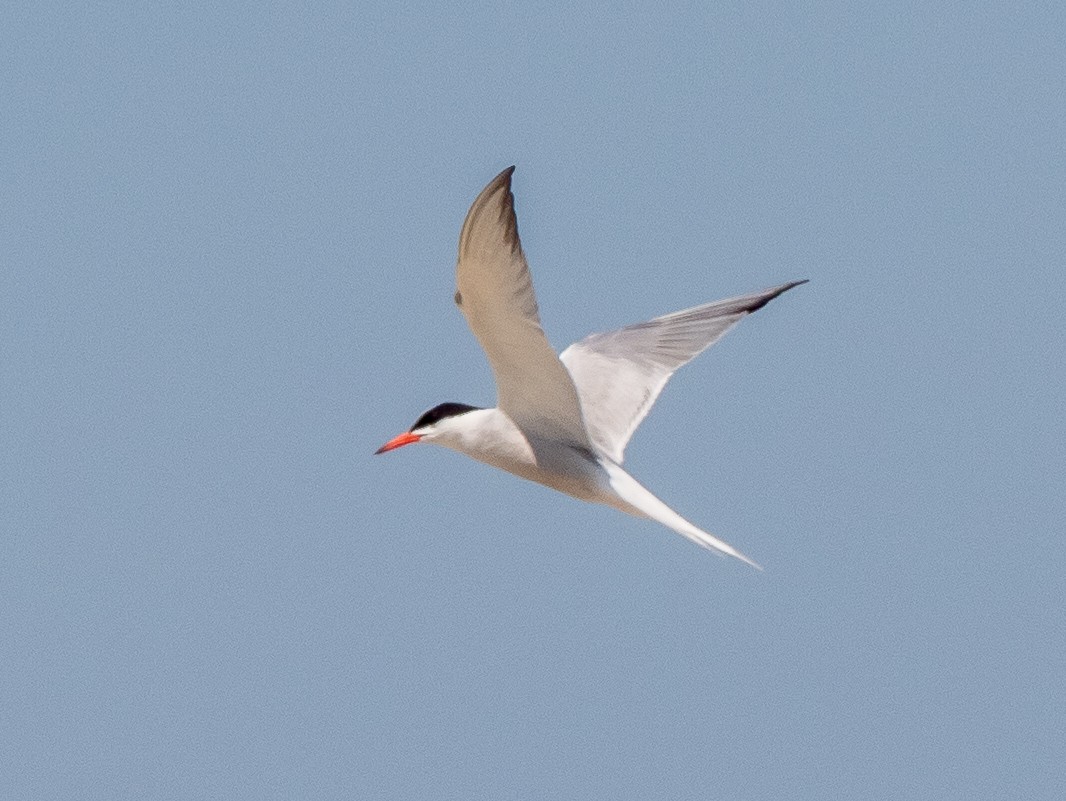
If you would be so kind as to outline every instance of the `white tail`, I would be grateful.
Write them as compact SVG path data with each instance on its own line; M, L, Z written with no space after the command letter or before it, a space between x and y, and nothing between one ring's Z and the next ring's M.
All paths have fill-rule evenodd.
M619 505L620 509L634 515L650 518L681 534L693 542L709 550L737 558L757 569L762 570L760 565L725 542L698 528L675 512L627 473L623 468L613 463L606 463L606 469L610 485L625 505Z

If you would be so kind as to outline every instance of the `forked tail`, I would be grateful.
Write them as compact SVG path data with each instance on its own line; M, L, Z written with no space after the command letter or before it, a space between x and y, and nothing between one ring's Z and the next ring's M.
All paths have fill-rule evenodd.
M605 465L610 485L627 507L619 506L623 511L652 519L681 534L698 545L718 553L734 557L759 570L763 569L760 565L725 542L698 528L675 512L638 482L618 465L612 463Z

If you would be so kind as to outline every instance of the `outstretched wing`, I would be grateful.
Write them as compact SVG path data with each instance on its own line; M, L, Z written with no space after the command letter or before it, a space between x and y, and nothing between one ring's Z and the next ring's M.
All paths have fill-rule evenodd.
M719 339L743 317L761 308L774 298L805 281L796 281L756 293L706 304L605 333L593 334L568 347L560 357L572 377L580 398L585 423L590 439L619 465L623 462L625 446L673 373Z
M459 237L456 301L487 357L496 379L499 408L508 414L520 428L536 431L539 435L586 448L589 443L574 382L549 343L541 327L533 285L519 239L511 184L512 166L494 178L471 205Z

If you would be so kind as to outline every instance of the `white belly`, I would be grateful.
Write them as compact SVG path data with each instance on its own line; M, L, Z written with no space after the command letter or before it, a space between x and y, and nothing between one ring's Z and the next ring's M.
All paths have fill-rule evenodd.
M467 428L460 437L439 443L461 452L470 457L518 476L547 486L582 500L612 505L619 499L610 491L607 475L588 451L562 443L527 437L508 416L495 409L486 409L467 413L472 417L476 415L483 418L479 425Z

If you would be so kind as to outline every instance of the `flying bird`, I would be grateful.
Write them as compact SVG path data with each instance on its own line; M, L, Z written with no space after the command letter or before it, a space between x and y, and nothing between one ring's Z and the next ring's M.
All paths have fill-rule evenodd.
M541 326L530 272L520 244L511 186L513 165L494 178L473 202L459 234L456 301L489 361L498 389L496 408L482 408L455 402L442 403L423 413L409 430L383 444L378 455L417 442L439 444L503 470L588 502L604 504L632 515L657 521L707 549L734 557L760 569L759 565L729 544L690 523L645 488L622 467L626 445L674 372L715 342L743 318L803 281L795 281L750 294L705 304L609 332L592 334L556 355Z

